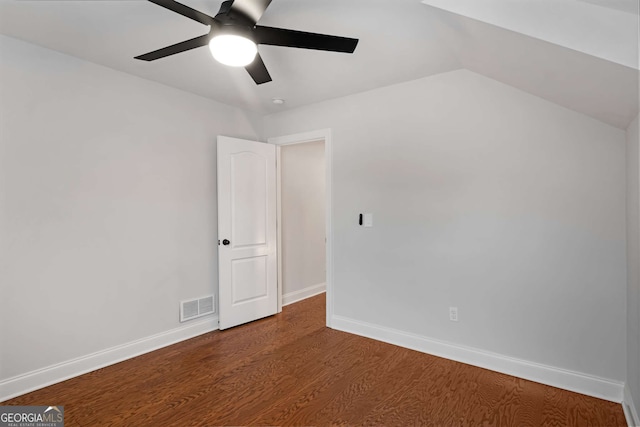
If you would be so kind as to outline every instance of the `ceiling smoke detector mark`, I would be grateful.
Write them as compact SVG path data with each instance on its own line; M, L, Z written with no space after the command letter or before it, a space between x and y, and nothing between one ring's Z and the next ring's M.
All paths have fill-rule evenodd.
M180 301L180 322L183 322L211 314L215 313L214 300L214 295L191 300Z
M273 98L272 100L273 104L278 105L283 105L285 102L285 100L280 98Z

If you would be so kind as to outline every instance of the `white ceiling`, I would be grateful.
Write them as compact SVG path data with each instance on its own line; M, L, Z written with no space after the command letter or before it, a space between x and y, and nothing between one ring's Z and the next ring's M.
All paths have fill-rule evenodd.
M613 8L608 8L593 4L589 1L559 0L422 0L425 4L542 40L620 64L629 67L638 68L638 14L629 13ZM639 0L621 0L628 3L635 3ZM595 0L599 3L604 3L600 0Z
M450 28L450 48L464 67L471 70L587 115L624 130L638 113L638 15L620 11L623 2L638 5L638 0L622 0L610 2L617 8L605 8L591 3L603 3L610 0L518 0L422 0L425 4L447 12L440 16L440 22Z
M638 0L577 0L608 8L615 9L625 12L633 14L638 14L639 4Z
M260 46L260 51L274 81L257 87L243 69L226 67L214 62L206 46L153 62L134 61L134 56L206 33L209 28L143 0L114 1L0 0L0 33L30 42L231 105L265 114L461 68L467 68L621 128L625 127L637 113L637 71L630 67L539 39L468 16L423 4L418 0L273 0L259 24L360 38L360 44L353 55L267 46ZM632 11L630 2L637 6L637 0L570 0L593 8L592 3L604 3L618 10ZM214 16L223 0L182 0L185 4ZM285 98L285 106L275 106L271 98Z
M285 109L459 68L458 60L439 42L438 19L417 0L274 0L259 23L264 25L361 38L354 55L268 46L260 46L259 50L273 78L272 82L257 87L243 68L231 68L218 64L205 47L152 62L135 61L134 56L206 33L207 27L146 1L20 1L0 0L0 33L11 36L145 78L166 84L229 104L265 113L283 109L272 104L271 99L277 97L286 99ZM182 0L185 4L214 16L223 0Z

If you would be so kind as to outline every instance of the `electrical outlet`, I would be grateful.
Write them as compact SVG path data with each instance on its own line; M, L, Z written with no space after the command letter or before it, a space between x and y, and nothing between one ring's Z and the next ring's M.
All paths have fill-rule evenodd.
M456 307L449 307L449 313L450 321L457 322L458 322L458 308Z

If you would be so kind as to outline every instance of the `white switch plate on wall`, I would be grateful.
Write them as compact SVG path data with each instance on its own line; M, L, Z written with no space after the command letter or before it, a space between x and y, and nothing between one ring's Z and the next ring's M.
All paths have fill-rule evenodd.
M371 213L365 213L363 216L363 226L366 227L372 227L373 225L373 214Z

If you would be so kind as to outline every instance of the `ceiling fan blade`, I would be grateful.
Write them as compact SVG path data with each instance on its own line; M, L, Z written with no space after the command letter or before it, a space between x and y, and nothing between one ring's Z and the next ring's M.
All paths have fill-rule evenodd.
M259 26L255 26L253 33L256 43L270 45L291 47L320 50L338 52L353 53L358 43L358 39L306 32L278 28Z
M185 41L154 51L135 57L137 59L147 61L152 61L199 47L206 46L209 42L210 38L209 33L205 35L201 36Z
M257 53L255 58L253 62L247 66L245 68L257 85L258 85L272 81L271 77L259 53Z
M251 21L253 26L262 16L272 0L234 0L231 6L231 11L244 17Z
M149 1L172 11L186 17L201 23L204 25L213 25L214 18L212 17L173 0L149 0Z

